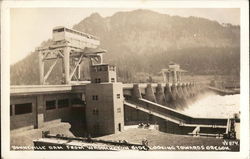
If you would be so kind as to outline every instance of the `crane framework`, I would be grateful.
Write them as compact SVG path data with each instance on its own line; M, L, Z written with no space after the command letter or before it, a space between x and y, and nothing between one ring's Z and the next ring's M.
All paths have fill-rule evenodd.
M53 70L60 59L62 59L62 74L63 74L61 83L64 84L69 84L71 83L73 78L79 81L80 79L81 68L80 66L83 61L84 57L90 60L90 65L97 64L102 64L103 62L103 53L106 53L106 51L102 49L98 48L78 47L73 45L68 41L64 40L56 43L55 40L52 44L46 47L40 47L35 50L39 53L39 62L40 80L40 84L45 85L43 84L48 84L47 81L49 77L53 72ZM45 65L49 65L50 63L50 65L46 73L45 72Z

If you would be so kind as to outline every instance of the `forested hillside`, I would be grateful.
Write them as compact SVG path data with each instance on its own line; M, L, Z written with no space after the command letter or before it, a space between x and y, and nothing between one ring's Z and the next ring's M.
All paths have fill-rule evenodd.
M183 69L188 70L190 74L207 74L211 75L220 74L228 75L233 74L239 74L240 66L240 27L229 24L219 24L218 22L198 17L190 17L186 18L177 16L170 16L165 14L161 14L147 10L137 10L128 12L119 12L110 17L101 17L97 12L84 19L73 27L74 29L92 34L100 37L101 43L100 47L105 49L109 52L103 57L105 62L117 65L118 69L118 76L121 81L127 81L136 80L136 76L141 74L156 76L160 70L167 67L169 62L173 61L180 64ZM11 66L11 84L38 84L39 75L38 72L38 57L35 51L23 60ZM61 73L59 64L55 70L55 74L50 80L50 84L60 83ZM89 79L88 72L85 68L82 79ZM46 41L41 45L46 45Z

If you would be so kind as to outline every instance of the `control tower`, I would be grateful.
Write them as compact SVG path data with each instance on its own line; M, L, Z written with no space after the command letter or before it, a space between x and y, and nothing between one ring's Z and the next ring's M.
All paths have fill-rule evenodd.
M112 65L104 64L98 64L96 65L92 65L90 70L91 72L91 83L86 85L86 121L87 129L90 134L98 135L102 135L113 134L124 130L124 107L123 103L124 99L123 94L123 87L122 83L117 82L116 67Z

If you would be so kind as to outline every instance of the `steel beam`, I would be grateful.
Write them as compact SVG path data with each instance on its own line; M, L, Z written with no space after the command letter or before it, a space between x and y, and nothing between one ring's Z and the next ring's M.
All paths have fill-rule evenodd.
M43 53L41 52L37 53L39 54L39 78L40 76L39 80L41 85L44 84L44 68Z
M44 84L51 73L53 69L57 63L57 62L59 58L58 57L50 67L45 76L44 77Z

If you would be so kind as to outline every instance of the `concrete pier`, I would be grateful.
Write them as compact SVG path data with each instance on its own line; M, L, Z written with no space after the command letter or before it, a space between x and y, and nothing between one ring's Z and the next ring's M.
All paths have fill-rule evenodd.
M150 101L157 103L155 95L151 84L148 84L145 90L145 99L149 100Z
M171 85L170 87L169 83L167 83L164 90L164 91L166 102L167 107L169 104L170 103L174 100L173 99L171 89Z
M156 98L156 100L158 104L165 105L166 104L166 100L164 92L162 85L163 84L158 84L156 88L156 94L155 92Z
M177 85L178 97L179 99L183 99L184 97L184 96L182 88L182 84L178 83Z
M175 102L177 100L178 94L177 86L174 84L172 84L171 89L172 98Z
M189 94L188 90L187 89L188 85L189 84L185 83L183 84L182 85L182 89L185 100L186 99L190 97Z
M139 86L139 84L135 84L133 85L132 94L132 98L134 99L138 99L142 98L141 92Z

